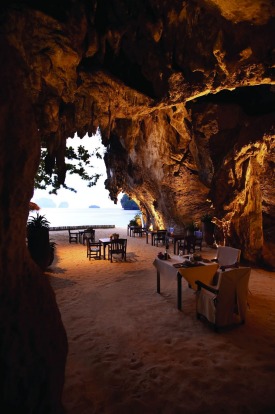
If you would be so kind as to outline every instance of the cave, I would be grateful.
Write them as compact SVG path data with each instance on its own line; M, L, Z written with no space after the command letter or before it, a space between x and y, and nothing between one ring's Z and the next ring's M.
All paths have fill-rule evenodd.
M191 218L197 222L205 214L211 213L218 228L227 228L224 242L241 249L247 262L275 270L275 260L274 118L275 50L275 6L273 0L244 0L228 2L221 0L162 1L156 0L87 0L54 2L50 1L13 0L1 2L1 110L1 290L0 295L1 343L1 408L3 412L38 413L62 413L61 399L67 348L66 335L51 287L31 259L26 247L26 222L40 156L41 142L46 143L48 154L48 168L56 164L60 184L64 183L66 174L64 158L67 137L94 135L99 128L106 151L105 160L108 178L105 184L114 202L121 191L138 203L146 219L153 217L157 226L181 228Z

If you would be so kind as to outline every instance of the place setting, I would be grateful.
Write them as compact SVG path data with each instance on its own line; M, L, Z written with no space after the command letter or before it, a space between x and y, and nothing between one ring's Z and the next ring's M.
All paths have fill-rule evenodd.
M172 265L176 268L185 268L194 267L203 266L207 263L211 263L211 261L207 259L205 259L199 254L193 253L195 254L183 255L179 254L179 255L183 260L183 262L181 263L176 263Z

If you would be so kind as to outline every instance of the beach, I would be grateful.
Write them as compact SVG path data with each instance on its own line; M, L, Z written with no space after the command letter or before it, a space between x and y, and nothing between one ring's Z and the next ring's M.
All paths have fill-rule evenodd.
M126 227L117 227L115 231L122 237L127 237L127 261L89 260L86 256L86 247L81 244L69 244L67 231L50 232L50 239L57 243L54 261L45 273L53 288L68 338L69 350L67 359L63 397L64 410L68 414L188 414L218 413L229 414L270 414L275 412L274 382L275 378L275 273L253 267L250 278L246 324L216 334L205 322L196 318L195 294L184 281L182 289L182 312L177 309L176 281L168 278L161 278L161 295L156 292L156 271L153 262L158 252L165 249L146 244L145 238L127 236ZM110 236L114 229L96 229L96 239ZM203 246L202 256L209 259L215 257L216 250Z

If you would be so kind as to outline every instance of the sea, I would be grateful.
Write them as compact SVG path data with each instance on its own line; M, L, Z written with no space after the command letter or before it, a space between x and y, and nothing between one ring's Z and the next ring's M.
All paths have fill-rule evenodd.
M133 219L136 214L141 214L140 210L125 210L122 208L55 208L41 208L38 212L34 211L30 212L29 217L36 216L37 213L44 216L49 222L50 227L77 226L89 227L95 225L114 225L117 227L127 227L131 219Z

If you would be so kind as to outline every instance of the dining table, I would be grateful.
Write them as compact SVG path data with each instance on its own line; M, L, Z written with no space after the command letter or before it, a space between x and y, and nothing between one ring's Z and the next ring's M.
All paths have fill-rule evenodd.
M135 230L136 229L141 226L134 226L128 225L127 230L127 236L128 234L131 238L132 237Z
M151 236L151 245L153 245L154 235L158 232L155 230L148 230L144 233L146 234L146 244L150 243L149 242L149 236Z
M100 238L99 241L100 242L102 247L103 247L103 258L105 261L106 257L106 246L110 244L111 240L110 236L109 238Z
M189 256L185 256L181 257L177 257L164 260L156 257L153 264L156 268L157 272L157 293L161 294L160 283L160 275L170 278L175 280L177 285L177 308L182 311L182 278L184 278L190 288L196 291L197 287L195 283L197 279L206 284L211 284L215 274L217 272L219 265L210 261L206 259L201 259L200 261L192 262L189 260Z

